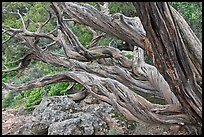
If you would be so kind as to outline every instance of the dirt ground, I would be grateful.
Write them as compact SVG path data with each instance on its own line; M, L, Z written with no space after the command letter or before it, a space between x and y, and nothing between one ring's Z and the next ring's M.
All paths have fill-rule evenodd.
M28 116L23 115L25 114L20 114L18 109L8 109L6 110L2 110L2 135L14 134L24 123L28 117Z
M24 124L31 114L26 113L21 110L23 109L13 109L9 108L11 109L2 110L2 134L5 135L13 134ZM160 126L153 126L148 124L142 123L140 122L134 130L129 132L129 135L187 135L187 132L184 131L179 129L178 127Z

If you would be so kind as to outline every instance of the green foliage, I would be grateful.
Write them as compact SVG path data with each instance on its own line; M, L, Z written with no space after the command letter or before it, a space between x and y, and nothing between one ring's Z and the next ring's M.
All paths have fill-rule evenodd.
M49 91L48 96L63 95L68 94L62 90L65 90L69 85L69 83L65 82L61 82L56 84L55 84L51 86Z
M8 91L8 94L3 98L2 103L2 107L5 108L11 106L11 105L13 101L12 100L14 96L14 93L12 91Z
M133 55L131 54L127 54L125 55L128 59L132 59L133 57Z
M135 8L131 2L109 2L109 7L108 5L109 9L109 10L111 14L114 13L122 13L127 16L130 16L131 17L136 15L136 11Z
M187 20L192 22L195 21L201 22L202 20L201 21L202 17L202 2L171 2L170 4L181 13L183 17Z
M171 2L170 5L176 9L181 14L191 27L200 40L202 40L202 2Z
M25 107L27 107L31 106L32 103L41 98L42 98L42 93L39 88L35 88L37 89L27 90L21 93L18 93L17 95L12 92L12 91L3 99L2 104L4 108L7 107L14 107L18 108L17 107L25 105Z
M50 85L49 85L39 88L35 88L28 90L26 90L20 93L16 94L13 93L15 92L9 92L7 96L2 100L2 104L3 108L10 107L17 107L21 106L28 107L35 105L36 105L36 102L39 103L43 96L49 95L47 96L64 95L68 94L70 93L63 91L68 87L69 83L65 82L60 82L62 83L58 83ZM79 89L80 85L75 86Z
M77 83L74 85L74 90L78 90L76 91L80 90L83 86L81 84Z
M123 52L121 53L129 59L132 59L133 58L133 54L125 52Z
M12 105L17 108L21 106L22 102L21 100L23 97L22 93L20 93L14 97L13 100L13 104Z
M43 23L47 18L48 13L46 11L43 7L45 7L49 9L48 7L50 3L42 2L26 2L28 3L22 2L3 2L2 5L2 12L5 14L2 14L2 22L4 25L18 29L22 27L22 24L19 16L18 15L9 13L10 12L17 12L18 9L20 13L21 13L24 19L24 21L26 20L26 16L22 13L26 13L28 12L29 18L33 21L30 21L30 24L28 28L29 31L36 31L37 27L39 24L37 23ZM27 50L24 45L17 43L17 41L13 39L3 45L4 49L5 48L4 52L2 52L2 56L4 57L4 60L2 60L3 65L2 69L11 68L18 66L19 62L11 64L8 63L16 60L20 58L25 54ZM2 79L4 82L8 82L8 78L10 80L15 79L16 76L19 71L16 72L4 73ZM55 27L52 25L48 24L45 28L47 29L45 30L51 30ZM6 40L9 36L5 34L6 35L2 35L2 41ZM26 9L27 6L28 11Z
M71 23L68 23L68 25L73 32L77 37L81 44L85 46L89 44L92 38L92 36L91 32L88 31L88 30L84 25L80 24L74 24L73 22L69 22Z
M29 107L37 104L31 104L41 99L42 97L47 95L47 92L49 96L56 95L64 95L68 93L61 91L64 89L66 89L69 84L64 82L59 83L55 84L54 84L45 86L40 88L36 88L28 90L25 91L16 95L11 94L12 92L10 93L9 97L4 98L4 107L18 107L22 105L22 106ZM8 80L14 81L16 84L20 84L25 83L29 81L35 80L35 79L44 76L42 75L54 74L57 72L66 70L65 68L61 67L56 67L49 64L46 64L40 61L36 61L32 60L28 67L29 69L22 71L15 72L5 73L2 74L2 79L4 82L8 82Z
M25 91L24 97L25 103L25 107L30 107L32 103L36 101L37 100L41 99L43 95L43 93L41 89L40 88L36 88L34 89Z
M2 19L4 24L14 28L21 28L22 24L19 16L18 15L9 13L10 12L17 12L18 9L21 14L22 14L24 19L26 19L25 15L23 14L28 12L28 13L29 16L32 21L29 23L31 23L30 26L31 27L34 29L28 28L29 31L36 29L37 23L38 21L43 22L46 20L47 15L48 15L46 11L43 7L44 7L48 8L49 4L50 3L44 2L9 2L3 2L3 3L2 7L5 14L4 13ZM28 11L27 10L28 8Z
M113 128L109 130L107 134L108 135L118 135L118 131L114 128Z

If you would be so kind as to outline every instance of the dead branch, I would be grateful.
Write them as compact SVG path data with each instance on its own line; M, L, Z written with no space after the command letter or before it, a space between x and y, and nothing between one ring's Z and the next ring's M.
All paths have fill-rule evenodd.
M104 14L108 15L109 14L108 3L109 2L104 2L104 4L102 5L98 2L96 2L97 6L98 4L100 8L100 11Z
M140 47L142 48L144 47L142 42L141 41L142 38L146 36L143 35L145 32L140 22L138 22L139 18L136 17L130 21L134 24L138 26L136 27L127 27L126 23L127 24L125 19L124 19L124 15L122 15L122 20L120 18L118 19L114 19L113 17L103 14L96 9L92 6L83 4L67 2L66 2L61 3L61 6L64 12L65 12L71 17L81 23L92 27L97 30L99 30L106 33L121 39L127 42ZM125 23L122 21L123 19L125 20ZM122 35L125 33L127 35ZM117 29L114 28L117 27ZM84 14L79 14L82 13Z
M90 94L85 90L87 89L83 89L82 91L72 94L66 95L69 97L73 100L76 101L81 101L82 100Z
M93 37L91 41L87 47L87 49L92 48L90 47L95 47L97 43L100 39L102 37L107 33L103 33L99 35L98 35L96 31L94 30L89 26L85 27L92 33Z
M117 81L109 78L103 78L96 75L85 72L79 71L74 71L70 72L65 72L56 74L52 76L47 76L32 82L26 84L18 85L12 85L4 83L3 84L7 89L24 90L29 88L40 87L45 85L50 84L61 81L62 82L75 81L83 85L88 91L96 96L100 99L109 103L117 109L124 115L129 119L133 120L137 120L137 118L141 119L146 122L151 123L160 122L158 123L173 124L177 124L181 125L186 124L193 124L189 120L187 116L182 112L181 106L173 104L163 105L152 104L144 98L129 90L130 89Z
M179 102L177 98L171 90L168 84L163 77L155 67L146 63L145 64L144 57L144 50L138 47L135 47L133 53L134 57L133 58L133 62L132 66L133 72L137 75L142 76L147 78L148 80L156 90L161 92L163 95L168 104L179 104Z
M21 62L18 67L17 67L10 69L2 70L2 72L9 72L18 70L26 68L28 66L30 61L31 61L31 59L39 60L40 59L36 56L34 56L36 55L31 52L28 52L21 60Z

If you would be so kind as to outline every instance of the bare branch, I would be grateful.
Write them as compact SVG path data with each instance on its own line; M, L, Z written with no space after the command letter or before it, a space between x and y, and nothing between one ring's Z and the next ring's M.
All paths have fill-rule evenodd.
M19 11L18 9L17 12L17 13L20 17L22 24L22 28L25 33L27 30L22 16Z
M106 1L103 5L98 4L101 8L101 12L93 7L86 4L65 2L59 3L52 2L51 6L55 13L57 18L57 26L51 31L47 33L40 32L52 18L50 10L48 12L49 16L47 20L40 25L36 32L32 32L28 31L22 16L19 12L15 13L20 17L22 24L22 29L16 29L3 25L2 34L8 34L10 37L3 42L3 44L12 39L13 38L17 38L30 49L30 53L28 53L20 60L21 62L18 67L10 69L3 70L3 72L8 72L18 70L27 67L31 59L36 59L55 66L62 66L71 69L67 72L63 72L50 76L45 76L39 79L26 83L18 85L3 83L3 86L10 89L19 91L43 86L59 82L77 82L84 86L83 92L80 92L76 94L67 95L75 100L79 101L82 99L89 93L110 104L114 107L130 120L136 120L140 119L149 123L155 123L174 124L185 125L196 124L196 120L185 113L181 101L180 103L181 97L178 99L170 89L170 87L164 78L159 72L157 68L146 63L144 59L144 49L155 66L155 61L162 60L167 56L171 56L170 52L165 56L159 55L160 59L156 58L153 51L152 44L146 36L146 33L138 17L127 17L119 13L109 15L108 4ZM107 47L97 47L96 44L100 38L106 34L106 33L121 39L129 43L131 48L125 48L132 51L134 46L133 59L131 60L124 56L120 50L111 46ZM81 44L77 37L65 23L64 21L72 21L90 26L92 26L87 28L93 35L93 37L87 48ZM163 105L155 104L148 101L148 100L132 91L133 89L161 99L165 99L167 104ZM189 55L191 59L192 66L197 74L196 75L202 78L202 74L200 71L200 61L203 58L197 57L193 57L195 53ZM65 55L56 54L47 49L55 44L59 44L63 48ZM201 111L199 96L192 101L185 101L192 105L194 100L196 105L193 110L200 116ZM51 42L39 47L37 42L42 38L46 38L51 40ZM195 88L189 88L193 91L185 92L191 98L194 94L194 89L201 94L201 91ZM200 47L196 48L197 49L189 48L186 52L192 50L197 52ZM189 84L181 88L187 88L191 86L189 82L195 82L188 79ZM72 19L64 19L65 12ZM96 30L106 32L99 35L97 34ZM160 32L162 41L166 35ZM72 89L74 85L70 85L66 90ZM180 33L178 39L175 39L176 42L182 38ZM179 56L184 54L179 51ZM177 24L179 27L181 30L181 24ZM185 40L186 44L190 43L189 41ZM166 73L172 73L168 69ZM169 65L171 67L169 64L164 62L165 65ZM160 40L154 42L157 44ZM152 25L152 21L148 24ZM198 64L195 60L199 60ZM162 44L165 45L165 40ZM171 33L167 32L169 36ZM108 44L110 45L113 40ZM156 10L155 13L160 10ZM148 34L153 32L147 32ZM168 46L171 48L174 46Z
M9 38L2 42L2 46L4 44L13 38L16 34L17 33L13 33Z
M149 123L153 123L158 122L168 124L193 124L189 120L187 116L182 112L181 106L177 105L161 105L153 104L148 101L142 97L133 92L129 90L130 89L117 81L109 78L103 78L89 73L78 71L73 71L71 72L66 72L60 73L50 76L46 76L40 79L35 80L35 81L24 84L18 86L10 84L3 83L3 86L8 89L23 90L31 88L40 87L48 84L52 84L58 82L62 82L75 81L81 84L86 88L88 92L92 93L100 99L108 102L121 112L124 115L129 119L136 120L138 117L144 121ZM168 121L165 120L168 119Z
M85 90L87 89L82 89L84 90L73 94L66 95L69 97L73 100L76 101L80 101L84 99L88 94L89 93Z
M104 2L104 4L102 5L98 2L95 3L100 7L100 11L104 14L108 15L109 14L108 3L109 2Z
M52 17L52 15L50 11L46 8L44 7L48 13L49 15L48 19L41 25L39 27L37 31L39 33L45 25L49 22Z
M58 24L53 30L48 33L47 34L47 35L51 34L55 31L59 29L59 28Z
M88 50L90 48L96 46L97 42L101 39L100 38L106 35L106 33L104 33L92 39L90 43L87 47Z
M56 44L56 41L53 42L44 46L45 48L40 52L44 52L45 51L50 47Z
M39 79L35 80L34 81L19 85L18 86L13 84L2 83L3 87L5 87L5 89L7 89L19 91L30 89L38 87L42 87L46 85L55 83L60 82L71 82L69 81L73 82L73 80L67 77L63 73L59 73L51 76L45 76Z
M87 26L86 28L90 31L91 31L91 32L93 36L93 37L91 41L87 47L88 50L90 48L96 46L97 43L100 39L102 37L107 34L105 33L101 33L103 34L98 35L96 31L91 28L92 27Z
M91 26L86 26L87 29L92 33L93 37L93 39L97 37L97 32L90 27Z
M182 34L181 36L184 40L184 42L186 46L186 50L188 51L188 55L191 61L191 66L192 66L195 73L195 74L197 81L202 81L202 62L202 44L196 36L190 27L181 15L172 7L170 7L170 8L173 13L174 18L177 20L179 29L180 30Z
M19 66L11 69L10 69L3 70L1 71L6 73L7 72L16 71L24 68L20 63Z
M63 33L68 39L71 45L75 46L75 50L80 54L84 56L85 58L89 60L90 59L94 57L89 53L89 52L79 41L75 35L66 25L67 24L64 24L61 14L61 12L59 8L56 3L52 3L52 6L53 8L56 12L57 18L58 16L58 22L60 26L61 24L60 28ZM69 49L68 48L67 46L65 47L65 46L63 47ZM62 44L64 45L66 44ZM66 49L65 51L67 51Z
M99 58L104 57L102 58L111 57L119 61L119 62L123 67L127 67L127 68L131 66L131 63L129 59L120 53L120 50L117 49L112 47L93 47L89 49L89 51L92 55L94 60L95 59Z
M72 19L65 19L63 15L63 21L76 21Z
M71 45L75 46L77 51L80 52L82 52L83 55L91 56L90 55L86 53L88 52L79 41L74 34L66 25L67 24L64 24L62 17L61 10L60 10L58 6L57 8L57 4L53 2L52 5L53 8L56 12L58 18L58 22L61 26L61 28L60 26L61 30L64 34L68 38L70 43L71 43Z
M18 65L20 66L10 69L2 70L2 72L9 72L18 70L26 68L31 60L32 59L40 59L38 57L33 54L33 53L30 52L26 54L21 60L22 62Z
M29 25L31 20L27 12L26 19L26 29L28 29Z
M139 47L144 48L143 44L144 43L140 41L145 37L145 32L139 18L136 17L132 18L123 16L125 15L119 16L119 19L103 14L96 9L92 6L84 4L79 3L63 2L61 5L64 12L65 12L71 17L81 23L92 27L96 29L119 38ZM127 35L122 35L125 33ZM128 25L128 24L132 24L133 25ZM114 28L117 27L117 29ZM84 14L79 14L82 13ZM116 13L115 16L116 18Z

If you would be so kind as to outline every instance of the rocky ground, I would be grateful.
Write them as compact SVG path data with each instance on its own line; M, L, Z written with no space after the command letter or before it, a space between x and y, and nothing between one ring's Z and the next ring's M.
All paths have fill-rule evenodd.
M79 103L74 102L74 101L66 96L55 96L51 97L45 97L41 102L32 112L28 113L23 108L17 109L6 109L2 110L2 135L17 134L21 134L28 135L32 134L37 135L121 135L182 135L186 135L187 133L177 127L172 127L165 125L152 125L146 124L142 122L129 121L119 113L112 108L109 104L99 101L95 98L93 96L89 96Z

